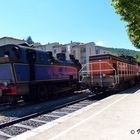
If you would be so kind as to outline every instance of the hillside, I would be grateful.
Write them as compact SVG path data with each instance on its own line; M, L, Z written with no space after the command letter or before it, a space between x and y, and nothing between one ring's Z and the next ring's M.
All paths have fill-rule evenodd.
M137 60L135 61L140 62L140 51L131 50L127 49L117 48L108 48L111 52L119 56L123 55L126 56L132 56Z

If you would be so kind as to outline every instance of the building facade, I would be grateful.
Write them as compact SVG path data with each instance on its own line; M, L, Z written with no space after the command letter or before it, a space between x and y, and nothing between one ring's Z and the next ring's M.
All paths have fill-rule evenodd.
M111 53L108 49L101 46L95 46L97 45L93 42L86 43L74 42L71 41L70 43L66 44L60 44L57 42L51 43L45 44L47 45L42 45L39 43L34 43L32 44L34 48L46 51L50 51L52 52L54 57L56 58L56 55L59 53L65 53L66 57L67 60L71 59L69 57L70 54L74 55L76 59L78 59L81 64L85 64L89 62L89 56L101 54L106 54ZM0 38L0 46L10 44L17 44L15 45L25 44L30 45L24 40L22 40L10 37L2 37L4 38Z
M57 43L59 42L55 42L53 43L49 43L45 45L43 45L35 46L35 48L45 51L51 51L52 52L54 57L56 57L57 52L58 53L63 53L61 52L66 53L65 47L62 46L64 45Z
M42 50L48 51L52 51L54 57L56 57L56 54L59 53L65 53L66 55L66 59L69 60L69 55L72 54L76 57L75 58L79 60L81 64L84 64L89 62L89 56L101 54L106 54L111 53L107 48L100 46L95 46L97 45L93 42L87 43L73 42L66 44L63 45L58 43L58 42L54 43L49 43L45 45L38 46L37 48L41 49Z

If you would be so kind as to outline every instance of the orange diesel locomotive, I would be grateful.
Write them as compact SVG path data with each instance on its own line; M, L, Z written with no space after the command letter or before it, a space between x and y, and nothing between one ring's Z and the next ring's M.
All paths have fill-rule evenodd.
M139 66L130 56L129 59L119 57L109 54L101 54L103 55L90 56L89 61L89 63L84 65L80 72L81 77L81 81L85 83L89 86L90 86L92 90L120 90L129 86L133 86L137 81L139 77Z

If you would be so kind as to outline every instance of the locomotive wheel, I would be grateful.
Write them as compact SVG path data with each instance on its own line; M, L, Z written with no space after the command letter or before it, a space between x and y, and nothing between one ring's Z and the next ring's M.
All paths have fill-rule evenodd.
M118 91L122 91L128 88L129 86L129 85L128 81L124 81L120 82L120 84L118 86Z
M12 96L7 96L6 99L9 104L16 104L18 99L16 98L18 97Z
M128 83L130 87L133 87L135 84L135 80L130 80Z
M26 102L31 102L39 100L38 99L37 95L32 93L30 94L28 94L23 96L23 100Z
M4 96L0 97L0 103L6 103L6 101L4 97L2 97Z
M32 99L31 96L27 95L25 95L24 94L23 99L25 102L29 102L33 100Z
M50 99L56 99L58 96L57 91L56 93L57 89L56 86L52 85L49 85L48 90L48 95ZM60 87L60 85L57 86Z
M38 88L37 92L38 98L42 101L49 99L48 98L48 96L47 87L43 85L39 87Z

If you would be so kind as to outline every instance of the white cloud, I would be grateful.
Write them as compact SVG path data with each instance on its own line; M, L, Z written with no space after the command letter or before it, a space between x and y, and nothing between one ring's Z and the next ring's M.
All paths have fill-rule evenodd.
M97 41L95 44L99 46L103 46L104 44L104 42L102 41Z

